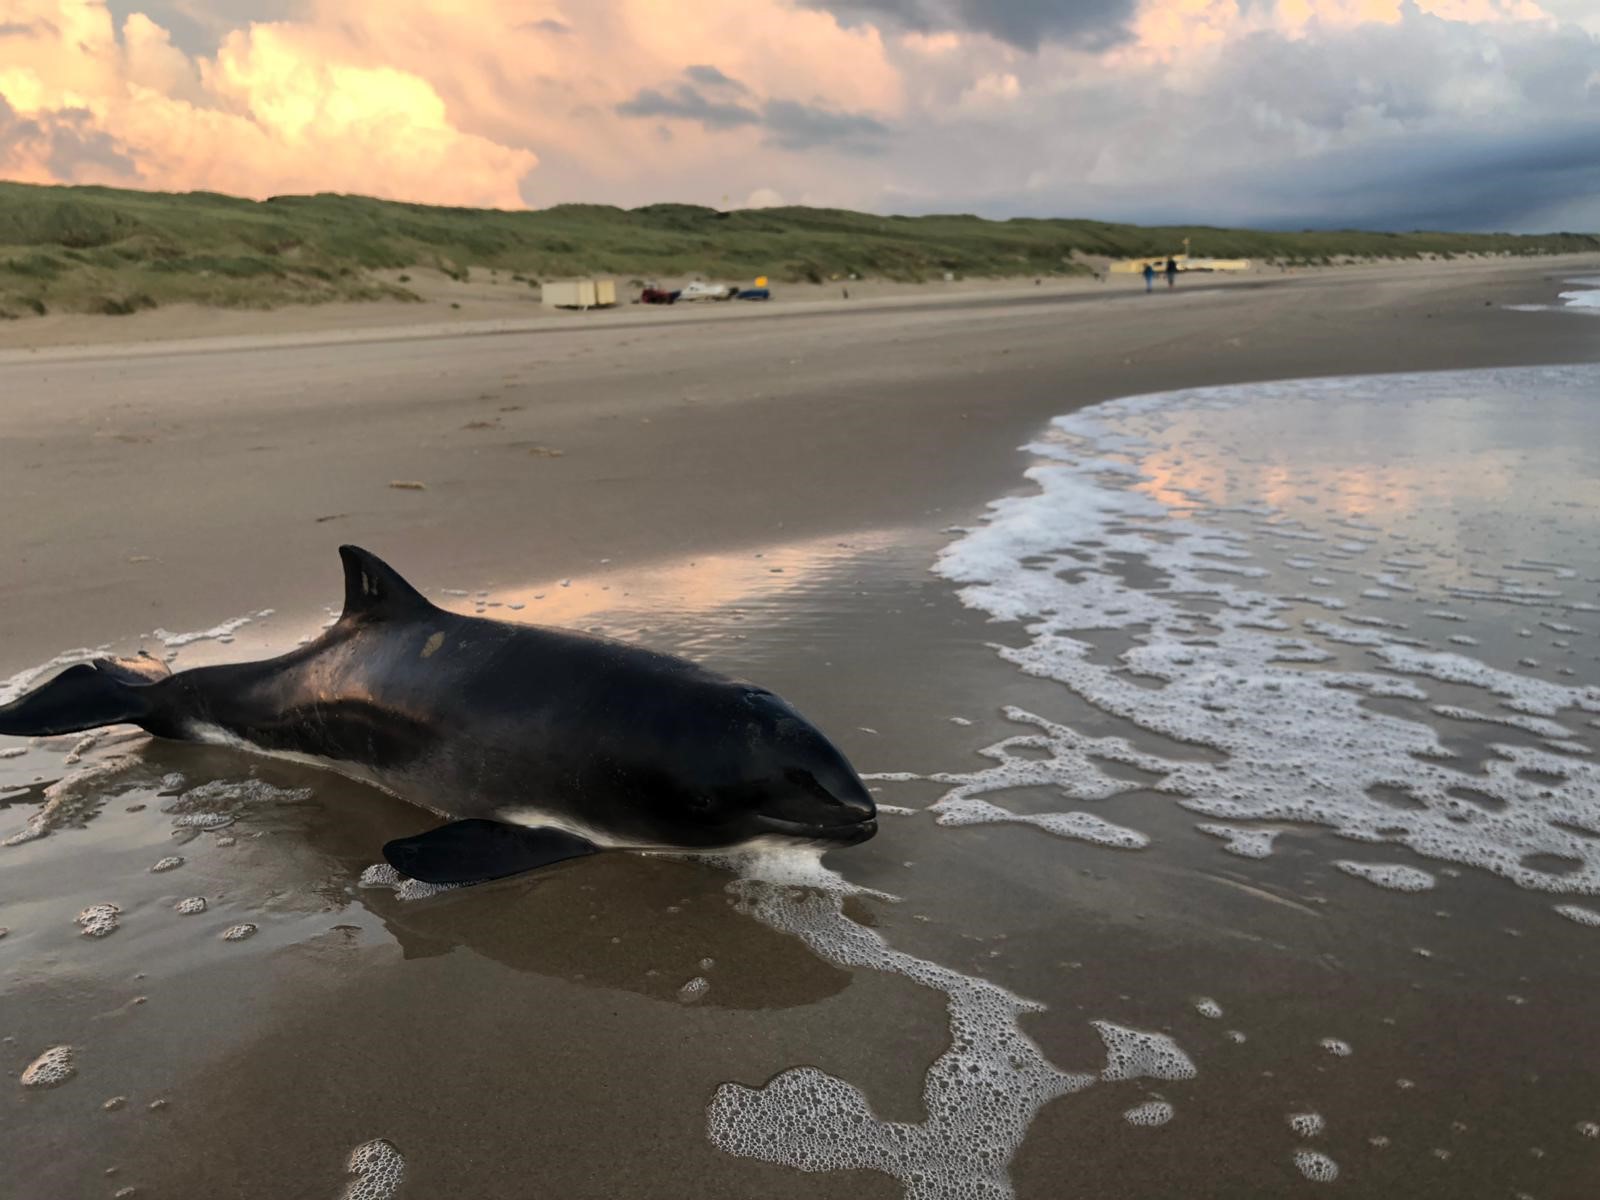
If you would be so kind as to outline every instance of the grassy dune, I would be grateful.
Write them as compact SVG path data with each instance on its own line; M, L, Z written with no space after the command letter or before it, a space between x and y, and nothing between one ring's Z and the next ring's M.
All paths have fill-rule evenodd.
M788 282L859 276L916 281L951 271L963 276L1035 276L1085 273L1082 256L1124 257L1177 251L1188 236L1194 253L1298 264L1353 258L1395 259L1490 254L1526 255L1600 250L1600 236L1360 232L1277 233L1198 227L1143 227L1084 220L986 220L966 215L905 217L797 207L722 212L688 205L660 204L632 210L596 205L563 205L531 212L422 206L343 195L285 196L258 202L210 193L163 194L94 187L44 187L0 182L0 317L63 311L121 314L176 301L250 308L337 300L416 299L402 284L376 277L375 270L433 266L459 277L477 267L505 271L530 282L593 272L632 278L700 276L738 280L762 274Z

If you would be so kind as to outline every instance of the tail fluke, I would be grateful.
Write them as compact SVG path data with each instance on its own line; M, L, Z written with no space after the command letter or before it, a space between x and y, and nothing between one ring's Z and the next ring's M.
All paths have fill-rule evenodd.
M171 676L165 665L146 655L130 659L105 658L75 665L44 684L0 708L0 736L46 736L71 733L119 723L141 723L152 712L151 686Z

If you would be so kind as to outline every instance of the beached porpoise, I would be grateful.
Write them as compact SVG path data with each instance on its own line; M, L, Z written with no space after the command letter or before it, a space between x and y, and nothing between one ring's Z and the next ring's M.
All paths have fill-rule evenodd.
M776 839L840 845L862 842L876 833L875 803L847 759L821 732L770 690L715 674L681 658L597 637L450 613L433 605L377 556L342 545L346 598L340 619L315 641L280 658L172 672L148 655L78 664L0 709L0 735L57 735L118 723L134 723L158 737L221 744L333 768L454 820L420 835L387 843L383 854L400 873L431 883L466 883L498 878L604 849L716 850Z

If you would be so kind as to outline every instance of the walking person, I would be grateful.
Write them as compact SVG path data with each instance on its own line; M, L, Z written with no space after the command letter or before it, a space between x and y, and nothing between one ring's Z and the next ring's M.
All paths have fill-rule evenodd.
M1174 287L1178 269L1175 259L1169 257L1166 262L1165 271L1167 282L1169 289Z
M1153 285L1156 274L1155 268L1151 262L1146 261L1143 270L1143 275L1146 285L1147 294L1153 290Z

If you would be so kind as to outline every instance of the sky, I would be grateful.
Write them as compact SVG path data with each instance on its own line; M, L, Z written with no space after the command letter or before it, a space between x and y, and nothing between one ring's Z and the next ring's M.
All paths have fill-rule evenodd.
M577 201L634 206L666 200L735 208L801 204L904 213L944 212L1300 227L1600 230L1600 0L0 0L0 179L250 195L337 191L440 204L521 208Z

